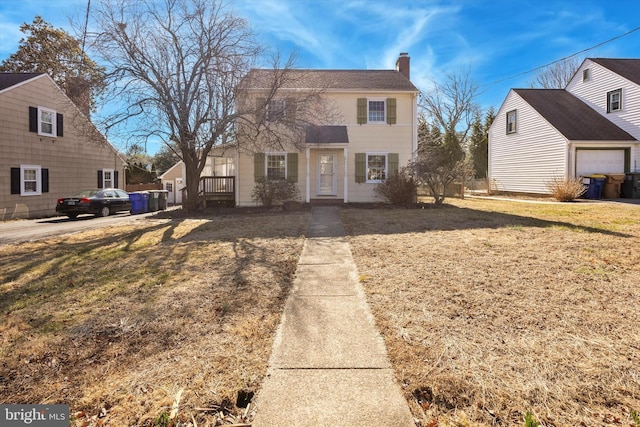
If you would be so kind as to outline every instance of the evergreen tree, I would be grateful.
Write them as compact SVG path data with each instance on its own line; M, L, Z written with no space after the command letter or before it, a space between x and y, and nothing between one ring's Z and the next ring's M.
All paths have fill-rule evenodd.
M96 99L105 90L105 69L98 65L83 52L80 42L62 29L57 29L45 21L40 16L36 16L31 24L24 23L20 27L20 31L27 35L20 40L18 50L0 63L0 72L31 73L47 73L78 107L86 113L90 111L95 111Z

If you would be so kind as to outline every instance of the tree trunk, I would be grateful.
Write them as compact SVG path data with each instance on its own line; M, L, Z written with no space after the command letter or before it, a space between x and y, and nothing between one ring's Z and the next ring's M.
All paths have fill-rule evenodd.
M186 200L183 200L183 209L188 213L192 213L198 209L198 196L200 177L200 173L197 166L197 160L189 159L189 156L184 156L186 179L187 196Z

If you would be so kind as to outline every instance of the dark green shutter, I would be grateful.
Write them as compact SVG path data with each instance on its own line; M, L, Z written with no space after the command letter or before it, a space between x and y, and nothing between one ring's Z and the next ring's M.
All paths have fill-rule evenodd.
M114 188L119 188L119 181L118 183L119 177L119 171L115 170L114 173Z
M13 194L20 194L21 192L20 172L20 168L11 168L11 181L10 186L11 190L10 193Z
M41 192L44 193L48 193L49 191L49 170L45 168L41 169Z
M286 111L285 109L286 120L290 123L291 123L295 122L296 114L296 102L295 98L286 98L286 106L285 104Z
M396 124L397 119L396 114L396 99L394 98L388 98L387 101L387 123L391 125L392 124Z
M357 123L360 124L366 124L367 122L367 99L365 98L358 98L357 101Z
M102 170L98 170L97 173L97 188L103 188L103 172Z
M291 182L298 182L298 153L287 153L287 179Z
M254 153L254 181L257 182L265 178L265 153Z
M399 154L397 153L389 153L388 156L388 170L389 176L391 176L398 171L399 167Z
M366 153L355 153L355 179L356 183L362 183L366 182Z

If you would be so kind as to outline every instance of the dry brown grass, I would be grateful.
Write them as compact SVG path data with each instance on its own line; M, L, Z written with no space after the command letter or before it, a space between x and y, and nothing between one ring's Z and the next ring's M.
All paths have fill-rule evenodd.
M278 214L262 213L213 218L147 221L33 243L0 247L0 401L16 403L70 403L75 426L164 425L175 395L183 388L177 419L184 425L194 421L200 426L242 420L245 410L235 406L238 390L256 391L265 373L274 334L294 272L309 219L309 212Z
M447 200L451 206L441 209L414 209L342 210L342 216L350 241L353 254L397 376L414 414L422 426L467 425L523 425L523 415L529 410L544 426L567 426L634 425L630 412L640 410L640 206L586 203L562 204L539 204L485 200Z

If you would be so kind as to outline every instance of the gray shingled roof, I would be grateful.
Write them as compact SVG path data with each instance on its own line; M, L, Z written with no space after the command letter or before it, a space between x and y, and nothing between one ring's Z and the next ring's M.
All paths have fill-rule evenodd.
M334 90L349 90L372 91L376 90L389 91L419 91L408 78L396 70L325 70L296 69L285 72L285 80L282 86L283 89L311 89ZM270 87L274 76L274 71L267 69L254 69L249 72L246 80L252 88L263 89Z
M634 141L635 138L591 108L575 96L563 89L513 89L520 96L539 113L568 140L581 141L602 141L606 140L619 141Z
M588 58L592 61L608 69L634 83L640 85L640 59L620 59L598 58Z
M306 128L305 143L307 144L348 144L349 140L346 126L310 126Z
M0 75L0 90L3 90L20 83L43 74L44 73L8 73L2 72Z

